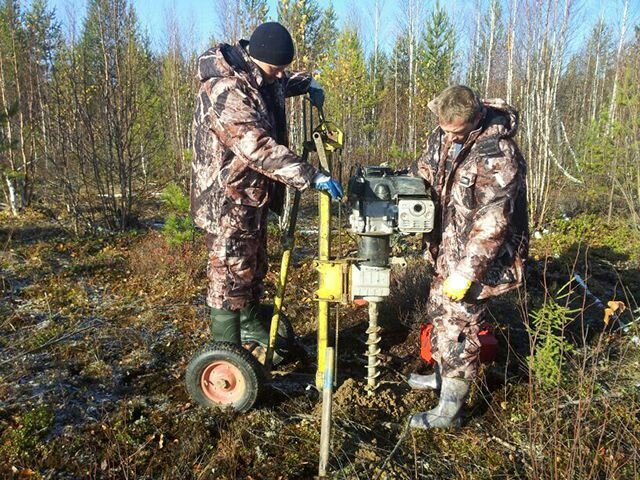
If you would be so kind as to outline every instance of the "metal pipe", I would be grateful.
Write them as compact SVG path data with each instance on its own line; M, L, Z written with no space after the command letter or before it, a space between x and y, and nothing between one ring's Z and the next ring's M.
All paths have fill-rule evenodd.
M359 239L358 250L358 257L368 259L359 263L362 265L377 267L386 267L389 265L390 249L390 235L379 236L361 235Z
M328 347L326 351L325 363L327 367L324 373L324 381L322 399L322 406L321 427L318 479L325 479L326 477L330 451L331 429L332 407L332 402L334 367L334 348Z

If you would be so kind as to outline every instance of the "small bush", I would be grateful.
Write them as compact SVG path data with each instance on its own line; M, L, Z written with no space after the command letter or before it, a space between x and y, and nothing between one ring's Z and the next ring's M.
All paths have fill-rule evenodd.
M170 184L163 192L162 198L166 203L171 211L166 220L163 231L166 240L169 245L180 245L193 238L195 233L195 227L189 213L189 200L188 196L184 194L179 186L175 184Z
M173 246L182 244L193 239L194 233L194 226L191 218L179 216L175 214L170 214L167 218L163 230L164 236L168 244Z
M170 183L164 190L162 194L162 198L167 204L169 208L173 211L181 213L187 213L189 210L189 198L185 195L180 187L174 183Z
M532 323L530 333L533 339L534 352L528 359L530 368L538 381L544 386L554 387L558 385L562 378L562 370L565 354L570 353L573 348L563 336L565 327L579 310L572 310L565 306L558 304L556 300L551 298L541 308L531 313Z

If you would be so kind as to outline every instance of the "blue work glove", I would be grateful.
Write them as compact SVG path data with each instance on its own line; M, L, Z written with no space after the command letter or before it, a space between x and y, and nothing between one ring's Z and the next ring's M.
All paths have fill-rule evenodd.
M324 91L319 83L314 79L312 79L308 88L308 92L310 99L312 105L321 110L323 108L324 100Z
M318 173L312 181L312 187L318 190L327 192L331 195L332 199L341 199L343 195L343 189L339 181L336 180L323 173Z

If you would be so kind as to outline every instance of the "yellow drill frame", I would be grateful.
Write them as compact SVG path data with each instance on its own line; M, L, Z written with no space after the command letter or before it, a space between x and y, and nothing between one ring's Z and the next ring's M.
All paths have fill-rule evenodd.
M324 373L327 368L326 361L326 353L329 346L329 323L330 303L339 302L343 303L347 301L349 283L348 279L349 269L345 262L331 258L331 196L326 192L319 192L319 248L318 259L313 263L319 275L319 287L313 296L318 303L317 312L318 335L317 340L317 358L318 366L315 380L316 386L320 391L323 387ZM313 134L313 140L318 154L321 167L333 177L333 153L341 149L343 144L343 132L332 124L323 121Z
M335 302L348 303L349 265L345 261L331 259L331 195L327 192L319 192L319 253L314 265L319 275L319 287L314 294L314 298L318 303L316 314L318 328L317 357L318 367L315 381L317 389L322 390L326 366L326 356L329 345L329 304ZM280 269L274 302L273 316L271 320L269 344L266 353L265 366L266 372L271 370L283 300L286 286L289 266L294 240L294 231L300 197L300 192L295 193L291 221L288 231L283 237L283 250ZM319 157L319 163L324 171L333 176L332 156L334 152L341 150L343 143L343 132L334 125L325 121L321 114L321 124L312 132L313 143L304 145L303 162L307 159L309 151L315 150Z

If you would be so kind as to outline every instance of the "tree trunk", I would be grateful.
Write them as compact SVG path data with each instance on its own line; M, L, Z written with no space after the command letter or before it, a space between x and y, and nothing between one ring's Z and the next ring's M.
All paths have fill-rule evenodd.
M485 79L484 92L484 96L487 97L489 96L489 85L491 77L492 59L493 54L496 31L497 14L496 9L497 9L496 0L492 0L490 7L490 21L489 44L487 54Z
M626 31L628 11L628 0L624 4L624 9L616 58L615 72L614 77L606 131L607 136L610 137L612 127L615 120L616 110L616 100L619 77L619 73L622 53ZM614 194L616 182L618 159L614 154L610 171L611 179L608 202L607 224L610 224L613 211Z

